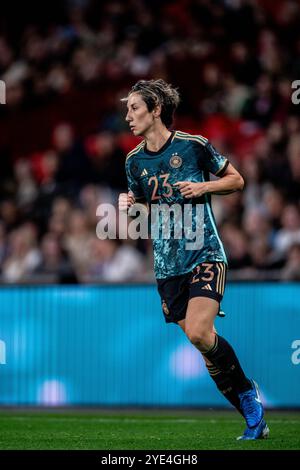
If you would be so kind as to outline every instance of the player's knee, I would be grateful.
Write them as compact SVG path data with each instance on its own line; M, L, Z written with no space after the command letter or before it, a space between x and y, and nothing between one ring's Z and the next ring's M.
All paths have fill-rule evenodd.
M186 329L186 334L189 339L191 343L198 347L201 346L205 348L207 345L211 343L211 331L208 330L204 328L193 328L191 329Z

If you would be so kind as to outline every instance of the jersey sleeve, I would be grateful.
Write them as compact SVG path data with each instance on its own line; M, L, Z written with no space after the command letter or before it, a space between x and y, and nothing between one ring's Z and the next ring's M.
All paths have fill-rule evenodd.
M136 179L132 173L131 163L130 161L126 161L125 165L125 169L127 178L128 190L129 191L133 192L135 199L143 200L145 197L140 186L138 181Z
M207 142L204 148L204 162L203 162L206 169L211 173L217 176L222 176L226 169L229 163L228 159L217 151L210 142Z

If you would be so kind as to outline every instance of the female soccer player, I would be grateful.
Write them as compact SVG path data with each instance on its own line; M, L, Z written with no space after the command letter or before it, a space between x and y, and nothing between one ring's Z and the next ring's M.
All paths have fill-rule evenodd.
M127 102L126 120L135 136L143 136L144 140L127 155L125 164L129 191L119 195L119 209L128 211L136 201L146 203L152 215L152 209L168 208L174 213L182 208L183 217L182 236L178 237L178 217L158 217L155 222L164 231L166 221L171 225L168 237L156 237L153 241L155 274L166 322L173 322L178 324L192 343L203 355L210 375L223 395L238 409L245 418L247 427L241 439L253 440L268 437L269 430L264 418L264 411L259 397L256 382L247 378L232 347L214 328L214 320L219 311L221 301L224 293L227 265L226 255L217 230L211 207L211 194L226 194L243 189L244 182L242 177L225 156L220 155L205 137L178 131L170 131L174 113L179 103L179 94L172 86L160 79L138 81L132 88L127 97L122 100ZM209 173L215 174L219 178L210 182ZM196 243L191 243L193 234L196 238Z

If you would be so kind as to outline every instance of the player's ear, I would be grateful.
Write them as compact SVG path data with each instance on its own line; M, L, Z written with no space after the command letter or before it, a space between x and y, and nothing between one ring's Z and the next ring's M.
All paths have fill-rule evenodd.
M153 114L155 118L159 118L161 114L161 105L159 104L157 104L154 109L153 112Z

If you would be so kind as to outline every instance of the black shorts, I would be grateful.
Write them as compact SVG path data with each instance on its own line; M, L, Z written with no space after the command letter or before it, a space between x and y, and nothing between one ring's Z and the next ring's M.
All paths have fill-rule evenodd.
M194 297L206 297L211 298L220 303L223 297L225 286L227 266L224 262L203 262L198 265L190 272L185 274L164 279L157 279L158 289L161 298L163 314L167 323L173 322L176 323L185 318L189 300Z

